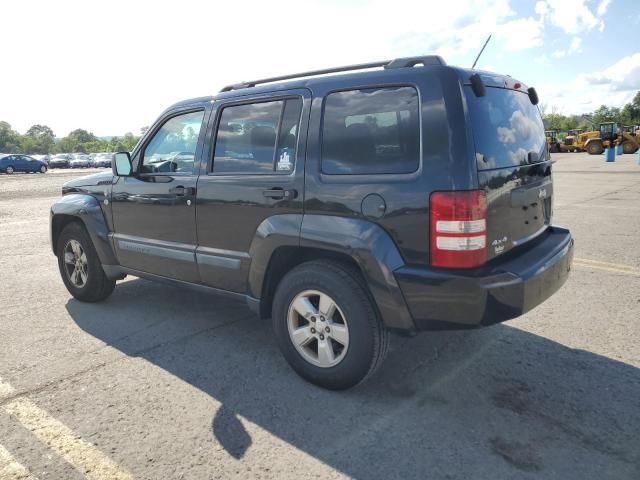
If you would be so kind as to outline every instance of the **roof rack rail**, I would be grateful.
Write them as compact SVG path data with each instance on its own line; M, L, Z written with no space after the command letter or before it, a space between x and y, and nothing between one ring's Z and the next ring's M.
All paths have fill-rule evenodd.
M368 69L383 67L385 69L391 69L413 67L417 65L429 66L430 65L446 65L445 61L438 55L430 55L428 56L423 56L399 58L391 60L382 61L331 68L286 75L250 81L245 81L235 84L228 85L221 89L221 92L226 92L234 90L253 87L259 84L271 83L280 81L326 74Z

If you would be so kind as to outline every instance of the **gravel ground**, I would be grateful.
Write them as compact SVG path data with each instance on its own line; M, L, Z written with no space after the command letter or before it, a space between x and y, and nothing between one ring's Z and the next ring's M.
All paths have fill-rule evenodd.
M393 337L390 355L378 375L356 389L340 393L324 391L300 380L280 356L268 324L255 319L242 304L137 279L121 281L111 299L101 304L80 304L64 290L48 241L48 210L65 180L89 171L53 171L43 175L0 176L0 364L0 478L27 478L28 472L39 479L116 478L165 479L255 478L472 479L640 479L640 213L640 168L630 154L611 164L586 154L555 154L555 222L570 227L576 239L576 262L568 283L546 303L515 321L476 331L424 333L414 338Z

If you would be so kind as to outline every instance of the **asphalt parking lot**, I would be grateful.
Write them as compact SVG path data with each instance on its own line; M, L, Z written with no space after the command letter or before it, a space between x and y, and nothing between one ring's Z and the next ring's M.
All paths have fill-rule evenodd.
M515 321L476 331L424 333L414 338L393 337L389 357L377 376L355 389L340 393L325 391L304 382L290 369L278 351L268 323L257 320L239 303L132 278L119 283L112 297L102 304L80 304L65 291L48 240L48 210L65 180L90 171L55 170L44 175L0 175L0 397L0 479L34 478L65 479L354 478L367 479L415 478L420 479L640 479L640 168L634 155L623 155L614 164L586 154L555 154L555 223L569 226L576 239L575 265L567 285L546 303Z

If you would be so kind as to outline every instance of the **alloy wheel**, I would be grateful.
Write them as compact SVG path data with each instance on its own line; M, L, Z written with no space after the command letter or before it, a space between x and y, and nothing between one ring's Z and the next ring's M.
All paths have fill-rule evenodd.
M290 339L297 351L308 362L323 369L335 366L343 360L348 350L349 344L349 331L346 317L333 298L325 293L315 290L305 290L294 297L289 307L287 317L287 324Z
M81 244L76 240L72 239L67 242L64 251L64 258L65 270L70 281L76 288L81 288L85 286L87 281L88 275L87 271L88 265L86 254Z

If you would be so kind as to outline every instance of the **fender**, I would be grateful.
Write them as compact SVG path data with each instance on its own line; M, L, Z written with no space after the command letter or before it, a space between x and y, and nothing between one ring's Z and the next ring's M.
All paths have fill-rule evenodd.
M403 260L390 236L377 224L361 219L322 215L290 215L286 214L271 217L262 222L257 231L249 252L252 259L249 275L249 295L254 298L261 298L264 278L272 255L277 248L285 246L320 249L347 255L357 263L365 279L370 292L387 327L406 331L415 331L415 326L393 271L405 265Z
M89 234L100 260L103 265L117 265L118 263L109 238L109 228L100 204L96 198L87 194L69 194L62 197L51 206L50 215L50 231L52 248L56 255L55 246L60 231L57 227L57 222L61 216L74 217L81 221Z
M357 262L384 322L386 327L408 331L415 331L415 326L402 293L393 272L405 264L393 240L378 224L362 219L321 215L304 215L300 238L300 246L326 249L347 254Z
M249 254L251 261L248 278L248 292L250 296L257 299L261 298L263 284L269 263L273 253L277 248L285 246L299 246L300 242L299 237L303 219L303 214L284 214L280 215L275 215L263 220L257 229L249 249Z

